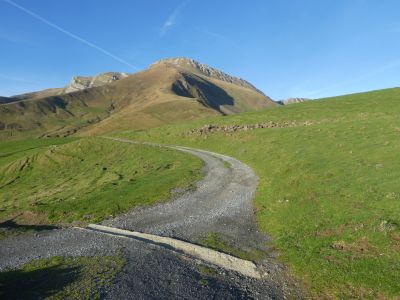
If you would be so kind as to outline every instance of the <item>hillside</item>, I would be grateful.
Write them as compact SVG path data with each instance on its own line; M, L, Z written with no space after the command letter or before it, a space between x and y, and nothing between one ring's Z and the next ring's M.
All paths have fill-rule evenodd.
M172 188L184 188L200 177L202 162L193 156L171 150L120 143L98 138L75 139L71 138L43 139L3 142L0 151L0 224L11 219L16 223L25 224L44 224L77 221L95 221L113 214L121 213L137 205L145 206L157 201L161 201L170 198ZM103 154L107 152L107 161L100 162ZM0 230L0 239L8 233Z
M280 251L280 258L303 283L305 290L310 290L312 299L396 299L400 293L400 251L400 184L400 162L398 153L400 148L400 88L383 90L324 99L236 115L150 129L145 131L128 131L117 135L126 138L193 147L225 154L236 158L252 167L260 179L255 199L255 211L260 229L273 237L271 246Z
M29 100L38 99L49 97L62 95L74 92L80 91L94 87L102 86L121 79L126 77L129 75L125 73L113 72L108 72L106 73L102 73L95 76L75 76L71 79L70 83L63 88L52 88L39 91L26 93L12 96L8 98L10 102L25 100ZM0 104L1 102L1 97L0 98Z
M129 75L122 73L109 72L92 77L74 77L71 83L65 88L58 88L15 96L13 102L0 105L0 113L1 127L0 137L4 139L27 135L32 136L66 136L77 133L84 135L101 134L117 130L134 129L141 129L171 123L220 115L224 115L263 108L275 105L273 101L245 80L231 76L215 69L186 58L162 60L151 65L147 70Z
M51 89L46 89L44 90L26 93L12 96L11 99L13 99L13 101L30 100L37 99L54 96L62 94L64 90L63 88L49 88Z
M13 101L14 101L14 99L10 97L1 97L0 95L0 104L9 103Z

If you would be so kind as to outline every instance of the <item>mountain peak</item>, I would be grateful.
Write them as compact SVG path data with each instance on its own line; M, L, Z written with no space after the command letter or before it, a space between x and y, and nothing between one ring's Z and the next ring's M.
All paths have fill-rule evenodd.
M180 57L174 58L168 58L159 60L154 63L150 65L150 68L155 67L161 65L168 65L176 67L202 75L244 87L255 91L264 95L265 94L247 81L239 77L229 75L217 69L201 63L195 60L190 58Z
M192 65L199 64L198 62L193 59L184 57L175 57L173 58L167 58L161 59L153 63L151 66L162 63L167 63L176 65L181 66L188 65Z

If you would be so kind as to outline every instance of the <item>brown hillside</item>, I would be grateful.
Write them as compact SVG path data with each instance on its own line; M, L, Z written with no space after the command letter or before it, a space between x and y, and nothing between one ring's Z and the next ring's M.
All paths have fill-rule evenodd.
M230 114L276 105L273 101L249 83L239 78L228 75L220 71L189 59L170 59L160 61L154 64L147 70L111 81L104 81L102 85L84 88L75 92L66 93L66 89L54 89L33 93L31 98L26 98L29 93L22 96L19 101L0 105L0 119L3 125L2 136L6 137L28 133L35 136L47 136L68 135L76 133L86 135L101 134L119 130L147 128L165 124L217 115ZM40 93L57 93L46 97L39 97Z

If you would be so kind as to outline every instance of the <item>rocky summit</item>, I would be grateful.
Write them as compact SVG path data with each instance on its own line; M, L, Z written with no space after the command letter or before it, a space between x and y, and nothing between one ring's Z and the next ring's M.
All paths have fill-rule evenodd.
M250 83L242 78L229 75L220 70L201 63L189 58L169 58L165 59L162 59L152 64L150 67L162 64L167 64L171 65L197 73L226 82L248 88L263 94L263 93Z

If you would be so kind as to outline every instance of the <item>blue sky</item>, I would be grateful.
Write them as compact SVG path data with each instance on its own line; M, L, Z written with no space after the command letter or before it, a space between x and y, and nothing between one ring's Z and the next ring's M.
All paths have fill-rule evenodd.
M400 86L400 0L280 0L220 1L202 0L121 0L117 1L105 0L12 0L0 0L0 95L7 96L24 92L66 85L73 75L92 75L100 72L113 71L135 72L143 69L156 60L167 57L189 57L250 81L268 95L277 100L289 97L305 97L316 98L389 87Z

